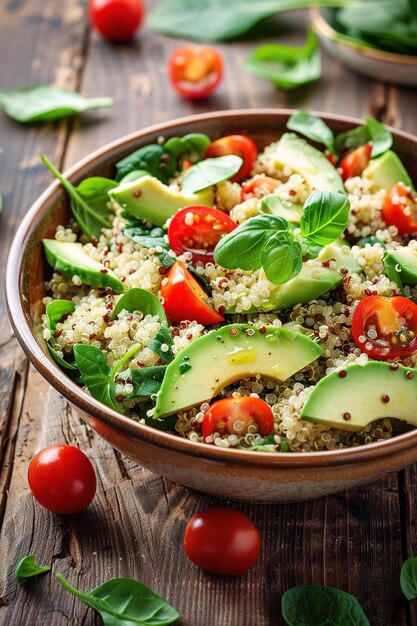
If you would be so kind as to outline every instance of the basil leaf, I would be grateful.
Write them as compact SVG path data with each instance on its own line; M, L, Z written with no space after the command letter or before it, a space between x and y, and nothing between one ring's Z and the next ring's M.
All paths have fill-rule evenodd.
M375 158L381 155L385 152L391 147L393 142L393 138L391 132L382 124L376 120L371 118L366 117L365 119L367 123L368 128L372 141L372 148L371 157Z
M295 239L293 234L288 231L278 231L267 240L262 249L261 256L262 267L268 280L275 284L281 284L288 281L299 273L302 267L302 259L301 246Z
M401 589L404 595L408 600L412 600L417 598L417 557L413 557L406 560L403 564L400 575L400 583Z
M113 375L114 371L108 364L105 356L100 349L92 345L80 344L74 344L74 356L83 382L93 397L119 412L122 408L122 404L115 399L115 384Z
M211 143L210 139L206 134L193 133L180 137L172 137L167 140L163 146L167 153L173 156L177 161L187 159L194 163L202 159L205 152Z
M83 593L70 585L58 572L55 577L69 592L89 606L96 610L102 617L105 626L131 626L135 624L142 626L165 626L176 622L180 617L178 612L168 603L145 586L135 580L127 578L115 578L106 582L87 593Z
M114 321L122 310L126 310L130 312L141 311L144 317L147 315L157 316L162 322L168 323L164 309L156 295L144 289L138 288L131 288L118 300L112 314L111 319Z
M321 118L306 111L299 111L290 117L287 123L287 128L291 130L299 133L312 140L325 145L328 150L333 153L334 149L333 145L334 141L334 136L333 132L325 122Z
M194 165L187 170L184 175L182 185L182 190L187 193L195 193L211 186L227 180L236 174L243 164L243 159L236 155L227 155L221 157L205 159Z
M170 363L174 358L172 347L173 343L170 328L164 325L163 325L151 341L148 347L167 363ZM168 349L162 349L162 346L166 347L167 345Z
M324 246L338 238L347 226L349 213L349 202L346 196L339 192L334 192L325 191L321 192L314 192L307 200L304 206L304 210L300 225L300 234L306 240L308 244L314 244Z
M29 555L22 558L17 565L15 571L15 577L16 581L20 584L24 583L31 578L37 576L50 570L52 568L49 566L40 566L35 563L35 556Z
M113 105L113 98L99 98L87 99L77 92L40 85L35 85L20 88L0 90L0 105L8 116L21 123L51 121L86 111L94 108L109 107Z
M45 312L47 327L53 335L55 335L56 329L56 325L64 315L71 313L75 310L75 303L71 300L54 300L46 306ZM57 354L51 338L47 343L47 346L52 357L61 367L71 370L77 370L76 366L68 362Z
M368 127L366 126L360 126L351 130L342 132L335 137L334 147L339 157L342 157L344 154L354 150L369 142L371 138Z
M140 148L116 163L116 171L115 180L119 182L130 173L136 170L144 170L153 176L166 183L171 176L175 173L175 160L167 154L164 147L158 144L150 144Z
M303 85L314 82L320 77L321 71L320 51L317 39L312 29L308 29L306 45L301 48L275 44L268 44L260 47L250 54L246 60L244 66L247 71L259 77L272 82L282 89L291 90Z
M334 587L317 585L305 585L287 590L282 597L282 615L288 626L321 626L325 624L329 626L371 626L356 598L348 593Z
M161 366L144 367L139 369L131 370L129 369L119 375L117 380L118 382L122 379L132 379L133 391L127 398L130 399L146 397L150 397L158 392L161 386L166 370L166 364Z
M165 240L166 231L164 229L157 227L151 229L147 229L141 226L136 226L132 227L129 227L124 230L124 235L146 248L153 248L157 246L168 249L169 245Z
M214 251L214 261L223 267L230 269L239 268L243 270L254 270L260 268L262 264L261 256L263 247L267 240L278 231L284 231L288 230L288 223L280 217L264 214L249 219L219 241Z
M112 227L109 218L108 201L109 203L108 191L113 188L118 186L116 182L102 177L94 177L86 179L80 183L79 187L74 187L49 161L45 156L41 156L42 161L46 166L56 177L67 192L70 198L70 204L73 215L86 237L90 240L94 237L98 238L100 236L102 229Z

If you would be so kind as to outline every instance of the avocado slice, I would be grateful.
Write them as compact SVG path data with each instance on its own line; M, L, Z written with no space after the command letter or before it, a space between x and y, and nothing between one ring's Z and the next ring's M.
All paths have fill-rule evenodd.
M112 270L104 268L101 264L90 257L83 251L83 247L81 243L64 242L48 239L44 239L43 244L47 260L50 265L59 271L70 276L78 275L84 283L95 287L110 288L116 293L120 293L124 292L124 285L114 273Z
M355 431L361 430L374 420L390 417L403 420L417 427L417 370L396 364L371 361L364 365L351 365L341 372L334 372L323 378L315 387L309 396L300 413L300 419L311 421L328 426L344 430Z
M389 150L376 159L372 159L363 172L362 176L374 182L370 191L375 192L381 189L389 189L394 185L400 182L414 190L413 182L397 154L391 150Z
M286 329L269 326L262 332L253 326L245 324L232 324L210 332L196 340L178 354L176 358L168 365L164 379L157 397L154 418L161 418L210 400L228 385L240 379L259 375L279 381L283 381L322 355L323 351L316 343L301 334Z
M293 203L274 194L270 194L261 199L258 204L258 208L261 213L273 214L274 215L282 218L293 224L299 225L303 212L303 206L298 203Z
M272 155L273 163L277 168L281 169L285 166L289 166L293 171L304 177L311 190L326 191L338 191L345 193L343 182L339 173L329 161L324 154L304 140L296 135L291 133L285 133L280 139L277 144L276 150Z
M402 284L411 285L417 285L417 250L407 247L402 247L388 252L385 257L385 263L397 269Z
M129 183L120 185L109 192L110 197L114 199L116 203L130 214L140 219L145 219L157 226L161 226L181 208L194 205L213 206L214 196L212 186L194 194L172 190L156 178L149 175L146 175Z

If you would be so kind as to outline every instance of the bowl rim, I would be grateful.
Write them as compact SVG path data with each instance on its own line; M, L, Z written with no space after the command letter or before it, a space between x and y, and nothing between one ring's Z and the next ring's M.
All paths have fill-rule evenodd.
M135 421L106 406L91 396L70 379L50 357L46 355L36 340L24 313L21 301L20 292L23 252L33 233L33 225L46 202L53 202L64 194L59 181L54 181L33 204L23 219L14 237L9 253L6 272L6 301L10 320L17 339L31 362L44 378L68 400L78 408L116 430L123 431L138 441L139 446L141 440L155 446L164 448L173 452L201 458L206 461L271 468L278 466L282 469L324 469L328 467L360 463L384 458L388 454L397 455L417 445L417 430L407 432L383 441L326 451L294 452L262 452L222 448L192 441ZM295 109L266 109L240 109L228 111L217 111L188 116L153 125L126 135L109 143L90 153L63 173L66 178L77 178L84 168L90 170L100 166L104 158L110 159L123 150L154 133L162 134L188 124L197 122L202 124L207 121L243 118L274 117L289 117ZM363 124L363 120L354 117L311 111L328 122L343 122L353 126ZM408 142L417 143L417 138L408 133L390 128L394 135Z

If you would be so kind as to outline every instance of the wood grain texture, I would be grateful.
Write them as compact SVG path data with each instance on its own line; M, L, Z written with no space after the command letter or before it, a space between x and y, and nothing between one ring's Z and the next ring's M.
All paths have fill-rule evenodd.
M14 583L14 567L23 554L35 554L39 563L50 564L74 585L85 591L114 576L135 577L171 602L182 614L182 626L269 626L281 624L280 596L288 587L305 583L335 585L358 596L373 626L417 624L399 590L399 572L404 556L417 554L416 511L416 467L350 492L309 503L285 505L258 505L228 502L191 491L157 477L117 453L85 426L61 397L28 365L11 334L4 315L0 316L0 485L2 496L0 503L0 624L70 626L100 624L99 617L60 587L51 572L21 588ZM279 92L273 85L242 72L242 61L258 42L253 36L219 47L226 59L226 78L217 95L205 103L190 103L179 98L167 83L166 66L167 55L182 42L145 31L130 45L111 46L87 30L83 0L32 0L26 3L10 0L1 4L0 39L2 58L14 60L1 66L1 85L10 86L34 82L52 82L80 89L85 96L113 95L116 104L111 110L97 111L68 122L25 128L1 118L1 142L8 155L0 157L0 184L6 203L0 231L2 272L9 242L22 214L51 179L39 164L39 153L46 153L58 164L68 166L110 140L153 123L208 110L262 107L299 107L359 116L370 113L393 125L417 133L414 91L375 84L352 74L325 56L323 76L316 85L290 94ZM262 534L263 548L260 559L251 571L237 579L208 575L194 567L183 554L182 539L187 521L196 511L213 506L233 506L250 515ZM40 508L31 497L26 481L27 467L34 453L46 445L62 442L80 446L94 462L98 478L98 493L87 512L72 516L55 516ZM299 15L272 20L270 41L274 41L274 30L286 33L282 41L300 44L303 38Z

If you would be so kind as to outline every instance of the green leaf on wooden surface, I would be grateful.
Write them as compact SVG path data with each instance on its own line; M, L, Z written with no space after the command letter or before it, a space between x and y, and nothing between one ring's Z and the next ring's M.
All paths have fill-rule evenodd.
M299 111L292 115L291 115L287 123L287 128L299 133L316 142L323 144L329 151L334 152L334 136L333 132L325 122L319 117L306 111Z
M35 557L31 555L23 557L19 562L16 567L15 572L15 578L18 583L22 584L26 582L30 579L48 571L52 568L49 566L40 566L36 564Z
M95 108L108 107L112 106L113 98L98 98L88 99L73 91L38 85L11 89L0 89L0 105L8 116L21 123L51 121Z
M229 179L237 173L243 164L243 159L236 155L227 155L215 158L209 158L199 162L192 166L185 172L182 183L182 190L187 193L195 193L214 185Z
M322 191L312 193L305 203L302 217L300 223L300 234L309 245L315 245L324 246L336 240L346 228L348 223L349 209L349 202L346 196L339 192Z
M403 564L400 575L400 585L403 593L408 600L412 600L417 598L417 557L413 557L406 560Z
M131 288L123 295L118 300L110 318L114 321L122 310L126 310L130 312L141 311L144 317L147 315L157 316L161 322L167 322L165 311L157 296L154 294L142 288Z

